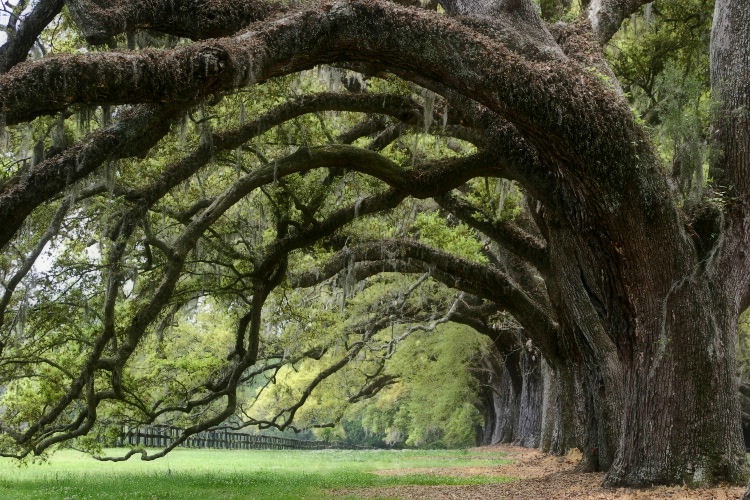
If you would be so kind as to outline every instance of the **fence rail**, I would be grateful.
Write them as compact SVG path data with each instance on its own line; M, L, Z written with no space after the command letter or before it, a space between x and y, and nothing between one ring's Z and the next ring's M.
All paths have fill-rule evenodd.
M336 448L336 445L322 441L312 441L261 435L256 435L220 430L222 431L205 431L194 435L188 438L178 446L192 448L206 448L246 450L251 449L273 449L277 450L290 449L311 450L315 449ZM116 445L121 446L165 447L170 445L180 436L181 430L174 427L157 425L123 429Z

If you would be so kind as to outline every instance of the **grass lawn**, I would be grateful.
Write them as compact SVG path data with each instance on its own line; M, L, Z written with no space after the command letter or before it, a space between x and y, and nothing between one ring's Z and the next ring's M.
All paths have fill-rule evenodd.
M371 473L375 470L421 467L461 467L494 465L504 463L502 454L461 450L438 451L414 450L395 451L373 450L361 451L339 450L304 451L246 451L177 449L163 459L152 462L143 462L136 457L121 463L98 462L83 454L69 450L58 451L47 463L20 466L8 459L0 459L0 499L87 499L91 498L204 499L316 499L329 498L326 489L393 485L474 484L506 481L510 478L481 476L451 477L417 474L382 477Z

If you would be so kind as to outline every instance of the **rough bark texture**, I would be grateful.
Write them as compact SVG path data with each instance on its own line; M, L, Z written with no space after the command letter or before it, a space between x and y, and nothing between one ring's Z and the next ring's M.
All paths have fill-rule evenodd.
M573 377L567 368L553 371L547 363L543 361L542 368L543 372L544 388L542 407L542 417L540 441L540 449L545 452L556 455L563 455L569 450L578 446L578 440L576 435L575 410L575 398L573 388Z
M35 6L31 12L25 16L19 26L13 26L13 30L9 32L8 41L0 49L0 73L4 73L17 64L25 60L38 36L61 10L64 4L64 0L40 0Z
M514 443L526 447L535 448L539 446L542 420L543 384L540 354L534 349L529 347L524 349L521 355L520 369L523 383L520 398L518 424L514 438Z
M207 1L185 0L163 0L134 3L111 0L100 1L82 0L66 0L66 4L72 18L81 29L88 42L94 44L104 43L117 34L142 29L150 29L193 39L203 39L230 35L258 20L267 18L273 10L279 7L278 3L254 1L216 0Z
M624 19L628 17L643 5L647 4L651 0L590 0L588 10L588 19L597 38L602 45L609 41L613 35L617 32Z
M512 443L518 426L519 406L519 399L522 383L519 361L518 349L506 354L502 363L496 360L487 367L487 371L491 376L484 380L485 408L484 415L483 438L482 444Z

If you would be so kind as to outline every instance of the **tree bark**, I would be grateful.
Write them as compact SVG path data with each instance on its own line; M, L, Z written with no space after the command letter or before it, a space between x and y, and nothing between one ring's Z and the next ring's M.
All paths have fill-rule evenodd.
M59 14L64 4L64 0L40 0L35 6L31 12L22 19L21 24L12 34L6 42L0 49L0 73L4 73L17 64L25 60L33 45L44 28Z
M564 357L573 363L581 434L578 440L584 455L584 467L593 470L608 470L607 485L640 486L655 484L710 484L717 481L743 482L745 457L741 442L733 341L736 329L736 300L722 290L721 266L715 261L704 262L668 208L633 227L624 218L607 216L608 233L583 233L568 221L549 221L553 279L551 301L558 310ZM622 210L631 216L639 211L633 206ZM587 217L580 209L586 203L578 202L577 216ZM685 412L685 407L711 410ZM643 239L647 233L653 241Z
M144 2L124 2L117 0L65 0L66 4L73 20L81 29L87 41L93 44L101 44L120 33L142 29L149 29L192 39L201 39L231 35L255 21L265 18L280 7L280 3L251 0L213 0L209 2L192 0L163 0Z
M542 417L543 389L541 358L537 350L527 345L521 354L520 366L522 379L522 386L518 411L518 425L514 437L514 444L525 447L532 448L538 447L540 443Z
M521 390L521 376L518 351L505 354L505 359L503 363L492 363L488 371L494 375L486 383L485 399L486 403L484 437L483 444L511 443L513 441L518 423L519 407L519 398Z
M542 364L544 387L542 406L542 417L540 443L540 450L555 455L563 455L573 448L577 448L575 414L575 394L573 388L573 377L569 367L563 366L554 371L545 360Z
M650 0L591 0L588 9L588 18L592 26L593 31L599 42L603 45L608 42L620 27L624 19L628 17L644 4L649 3Z
M663 312L652 311L654 317L660 317L660 323L640 332L645 341L638 342L638 355L629 363L624 386L623 428L617 456L606 482L613 485L673 484L703 485L720 481L743 482L746 477L746 459L742 442L734 350L736 330L736 311L724 293L717 289L712 278L702 272L674 283L659 306ZM703 408L703 411L686 411L686 408Z

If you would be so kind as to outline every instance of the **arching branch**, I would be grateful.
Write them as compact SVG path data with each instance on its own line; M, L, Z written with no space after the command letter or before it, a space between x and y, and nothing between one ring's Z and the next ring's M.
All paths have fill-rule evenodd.
M651 2L653 0L591 0L588 7L587 16L591 24L594 35L601 45L605 45L619 29L624 21L644 5Z
M372 167L376 172L383 169L377 153L363 151L347 146L348 151L335 150L323 151L301 150L274 165L261 167L235 182L189 223L180 236L172 243L169 258L152 282L154 286L143 288L135 300L142 305L131 316L128 324L116 332L106 329L94 340L86 361L63 395L48 411L15 438L22 446L31 443L35 450L42 450L49 444L74 437L90 428L96 418L95 409L102 400L118 397L118 387L122 369L170 299L182 274L187 256L204 232L220 217L246 195L261 186L295 172L324 167L351 168L357 166L350 162L361 160L367 163L360 166L365 169ZM222 383L223 394L229 399L220 420L213 419L200 425L215 425L234 411L237 396L229 389L235 386L245 368L254 363L257 352L257 324L259 317L252 316L247 350L234 364ZM125 242L132 232L139 210L137 206L119 226L110 260L115 264L120 261ZM89 410L78 414L75 425L57 422L72 403L84 394ZM84 392L100 370L110 371L113 389L99 391L92 395ZM114 334L122 340L109 357L104 357L105 350L110 344ZM261 279L270 274L258 274ZM186 432L200 432L190 428ZM145 459L157 458L158 454Z
M94 172L106 161L143 154L168 132L173 120L180 112L180 108L173 106L142 106L123 113L123 117L115 124L103 130L92 134L76 145L72 146L23 172L3 185L0 192L0 219L4 221L0 228L0 250L6 245L29 214L37 207L62 191L68 186Z
M635 122L625 102L615 97L593 74L567 61L538 64L493 38L480 35L454 20L375 0L336 3L329 8L286 15L278 20L258 25L241 37L202 42L168 51L133 54L110 53L62 56L20 66L0 78L0 87L7 123L14 123L59 110L72 103L182 102L308 68L316 64L344 61L382 63L382 53L389 53L389 69L398 74L421 73L426 80L438 81L509 119L537 150L552 161L579 167L600 165L592 171L607 177L631 166L636 155L648 160L654 154L644 146L649 141ZM572 127L582 115L591 117L587 127ZM628 136L614 143L606 138L624 134Z
M0 48L0 74L4 73L17 64L25 60L33 45L42 31L60 12L64 4L64 0L39 0L30 13L22 18L20 25Z
M476 209L467 202L449 194L434 198L439 205L473 228L481 232L498 244L509 250L522 259L528 261L544 275L549 274L549 258L545 243L534 236L527 233L511 222L507 221L492 222L476 216Z
M63 190L67 186L87 176L98 169L104 162L126 157L142 155L167 133L173 121L183 111L180 106L142 106L126 112L118 122L106 129L92 134L81 142L44 161L5 183L0 192L0 216L5 222L0 228L0 249L7 243L31 211ZM183 159L166 167L159 177L149 185L126 194L126 200L142 204L152 204L207 163L217 152L234 149L275 126L306 113L325 110L380 113L390 115L408 123L417 124L423 115L420 106L412 100L404 97L383 95L322 93L298 98L281 105L236 129L221 133L214 133L209 140Z
M385 240L380 242L364 243L339 251L319 271L303 273L290 279L293 286L310 286L332 276L356 263L364 263L362 267L353 269L357 279L380 272L400 272L404 273L429 272L432 277L449 287L461 290L495 303L512 314L530 332L529 336L545 350L545 355L555 356L557 351L555 344L557 325L546 310L536 303L508 276L495 268L462 259L412 240Z
M210 2L195 0L133 0L124 2L119 0L66 0L69 12L89 43L96 44L104 43L117 34L142 29L147 29L197 40L231 35L255 22L266 18L274 12L281 10L283 3L271 0L215 0Z
M210 161L213 156L222 151L229 151L239 147L252 139L285 122L304 114L327 110L380 113L414 123L421 116L419 106L413 100L398 96L384 95L322 93L299 97L291 100L272 109L260 116L235 129L212 134L210 139L184 158L167 166L157 179L148 186L127 194L125 199L138 203L152 203L163 196L173 187L187 179Z

